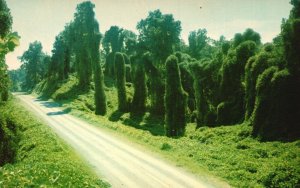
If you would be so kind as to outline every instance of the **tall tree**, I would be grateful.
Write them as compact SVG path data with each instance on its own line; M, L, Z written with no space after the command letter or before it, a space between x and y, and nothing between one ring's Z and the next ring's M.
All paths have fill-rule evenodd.
M79 80L79 85L82 90L88 90L90 86L91 81L92 65L91 58L86 54L89 54L89 50L90 46L88 46L92 43L91 30L93 33L94 29L94 11L93 13L94 4L88 1L87 1L77 5L74 22L75 42L74 46L75 50L76 58L76 70L78 74Z
M245 67L248 60L250 58L256 53L257 47L256 42L248 40L241 43L235 48L230 49L224 62L222 66L222 70L221 75L222 75L221 84L221 91L222 95L221 98L222 102L218 106L217 112L218 114L218 122L221 124L235 124L244 121L245 105L244 99L245 97L245 92L243 82L244 81Z
M201 126L214 126L217 124L216 119L217 121L216 113L217 109L216 108L219 102L219 80L218 76L219 70L221 66L220 62L213 60L205 60L190 63L189 67L192 73L194 80L193 85L195 93L196 108L197 128Z
M166 125L165 127L166 135L172 137L181 136L185 133L186 121L187 96L182 87L181 82L180 73L178 65L178 60L176 56L172 55L167 58L166 63L166 85L165 106L166 112L165 121Z
M116 78L116 82L118 94L118 110L123 112L127 110L127 100L125 83L126 81L125 64L123 54L119 52L117 52L115 56L115 62Z
M280 139L285 140L296 140L300 138L300 131L299 127L300 115L300 93L299 89L300 81L300 57L299 53L300 49L300 0L292 0L291 3L293 7L290 13L289 19L283 22L281 32L282 41L284 52L284 59L279 66L274 66L267 69L258 77L256 88L257 91L254 110L252 115L253 133L254 136L258 136L264 140L276 140Z
M123 47L124 37L123 33L123 29L122 29L117 26L111 26L109 30L105 32L104 37L102 41L103 46L107 56L106 55L105 71L106 75L113 77L115 76L114 63L114 59L116 51L117 52L121 52L121 50Z
M146 109L147 90L146 79L145 69L144 65L147 60L149 53L143 54L143 57L141 58L136 56L132 57L131 64L133 76L134 93L132 102L131 107L131 112L136 113L144 113Z
M165 88L164 73L165 61L168 56L173 53L173 48L180 42L179 37L181 30L181 22L174 20L173 15L169 14L162 14L160 10L156 10L151 12L150 11L147 18L142 20L137 24L137 28L140 34L138 39L139 43L139 47L151 53L152 59L145 64L146 70L149 80L149 93L151 97L151 105L152 113L159 115L164 115L164 96Z
M95 5L88 1L82 3L77 6L77 11L75 14L75 18L74 22L75 26L74 29L79 29L75 31L76 44L76 52L75 50L78 66L79 80L80 88L87 89L90 84L91 71L93 71L94 75L95 91L95 101L96 109L95 113L99 115L104 115L106 112L106 99L104 89L103 75L100 64L100 50L99 52L100 45L101 35L99 31L99 25L95 18L95 14L93 10Z

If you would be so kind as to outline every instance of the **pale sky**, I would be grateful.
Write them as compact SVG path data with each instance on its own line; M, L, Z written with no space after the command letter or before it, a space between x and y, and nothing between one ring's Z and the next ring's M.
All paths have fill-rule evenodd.
M223 34L227 39L231 39L235 33L244 32L246 28L251 28L260 33L263 42L270 42L275 36L279 34L282 18L287 18L291 7L288 0L91 0L96 6L94 10L99 23L101 33L105 33L113 24L123 28L137 32L136 27L138 21L147 17L149 11L160 9L163 14L172 13L175 19L181 21L182 30L181 37L187 42L189 32L201 28L206 28L209 36L214 39L218 39ZM21 64L17 58L22 55L28 48L30 42L37 40L41 42L43 46L43 51L51 55L52 46L56 35L63 31L64 25L72 20L77 4L84 0L6 0L7 4L11 11L13 18L13 31L17 31L21 37L20 46L6 56L6 61L10 69L17 69Z

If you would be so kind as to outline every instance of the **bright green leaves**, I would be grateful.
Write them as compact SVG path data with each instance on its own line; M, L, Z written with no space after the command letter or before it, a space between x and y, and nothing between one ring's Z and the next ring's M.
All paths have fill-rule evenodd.
M13 51L15 48L15 47L19 46L20 43L19 42L20 37L17 32L12 32L14 33L9 33L6 37L2 38L0 38L0 55L4 55L8 53L9 52Z

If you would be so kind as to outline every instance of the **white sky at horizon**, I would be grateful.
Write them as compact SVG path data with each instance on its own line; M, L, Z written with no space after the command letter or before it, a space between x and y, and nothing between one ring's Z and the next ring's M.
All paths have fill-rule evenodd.
M244 32L246 28L251 28L260 34L263 42L270 42L275 36L279 34L282 18L287 18L291 7L288 0L190 0L91 0L95 5L95 14L100 26L101 33L105 33L111 26L116 25L125 29L131 30L137 33L136 26L137 22L147 17L149 11L160 9L163 14L173 14L175 20L181 21L182 30L181 34L181 38L187 42L189 32L202 28L206 28L209 36L214 39L218 39L223 34L227 39L231 39L235 33L239 33ZM7 4L11 11L13 18L13 23L12 30L18 32L21 37L20 42L20 46L6 56L6 62L11 70L18 68L21 64L17 57L21 56L23 52L27 50L30 43L36 40L40 41L43 45L43 49L47 54L51 55L52 46L56 36L64 29L65 24L71 21L75 12L76 5L85 0L6 0Z

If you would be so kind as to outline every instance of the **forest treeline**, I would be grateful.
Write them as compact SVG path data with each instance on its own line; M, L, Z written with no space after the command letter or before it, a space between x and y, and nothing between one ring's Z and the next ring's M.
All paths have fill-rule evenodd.
M300 138L300 89L300 2L296 0L291 0L292 8L288 19L283 19L280 34L269 43L262 44L260 34L251 29L235 34L234 39L228 40L222 36L216 41L208 37L206 29L202 28L189 33L187 45L180 37L181 29L181 22L174 19L173 14L164 14L159 10L150 11L147 17L137 23L138 34L116 26L112 26L102 35L99 30L99 25L95 17L94 4L88 1L79 4L74 15L74 19L67 24L64 29L55 39L51 56L44 53L40 42L36 41L30 44L28 49L20 58L23 63L20 69L9 72L12 82L13 91L20 89L28 91L32 91L37 84L45 79L48 83L60 82L67 79L71 73L79 79L78 88L82 91L88 91L92 88L95 92L95 113L99 115L105 115L107 108L104 79L108 77L114 80L118 98L118 110L135 114L142 114L147 111L156 116L165 116L165 128L167 136L175 137L184 135L186 122L196 122L198 128L202 126L214 126L238 124L246 122L253 127L252 135L263 140L294 140ZM133 97L128 96L126 82L132 83L134 90Z

